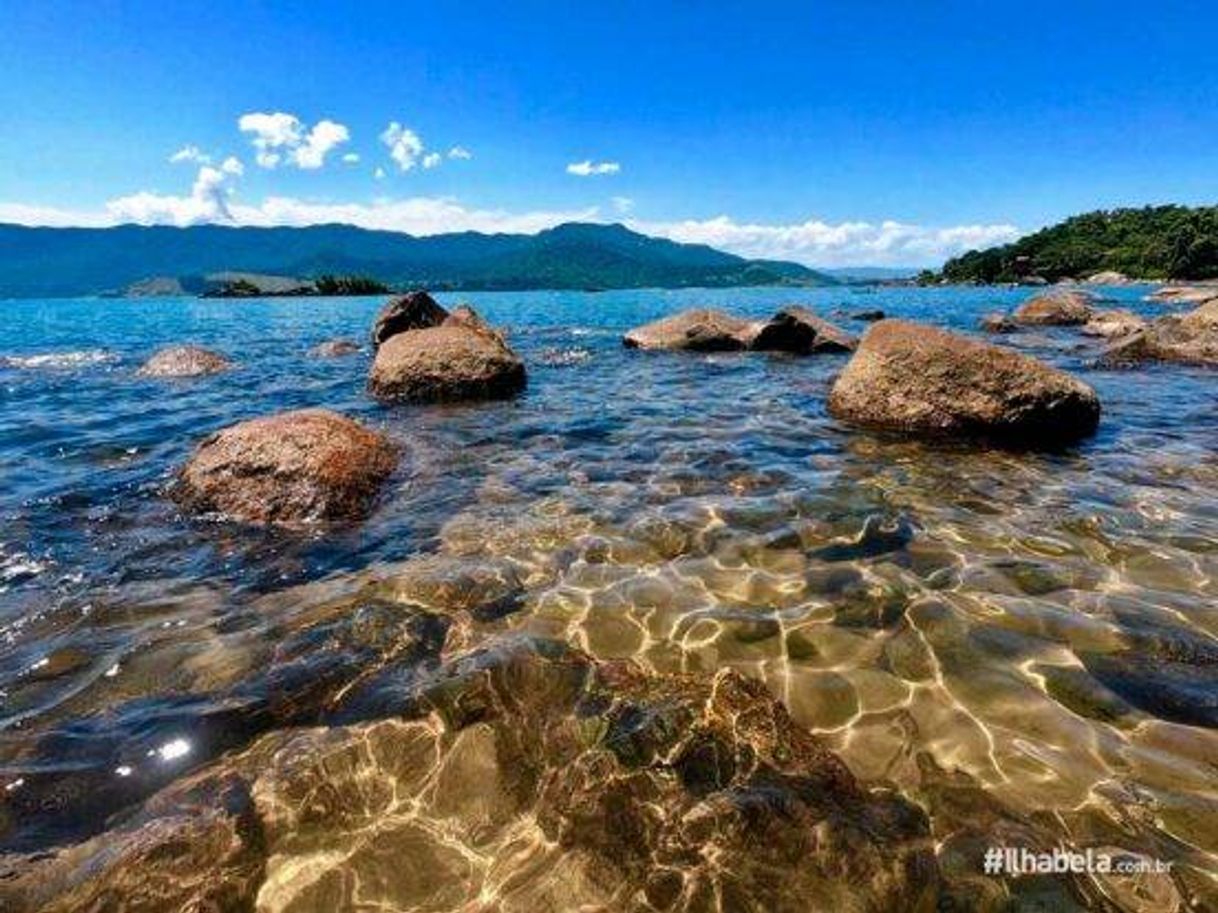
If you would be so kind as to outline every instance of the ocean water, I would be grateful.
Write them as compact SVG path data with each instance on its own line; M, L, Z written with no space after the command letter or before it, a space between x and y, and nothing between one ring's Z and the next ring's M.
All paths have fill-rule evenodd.
M598 662L625 662L659 681L707 681L726 668L758 681L866 786L883 785L915 800L931 820L945 873L953 833L982 832L990 821L1033 822L1064 842L1107 845L1174 862L1174 872L1137 883L1062 881L1061 897L1135 911L1218 897L1218 374L1171 365L1113 372L1093 365L1100 345L1069 328L1032 330L994 339L1074 372L1097 389L1105 411L1098 434L1064 453L1016 453L968 443L929 443L849 429L827 416L825 396L845 358L632 352L620 344L625 329L690 306L716 306L759 318L797 301L859 333L853 313L871 309L974 333L982 313L1012 309L1030 293L1007 289L741 290L479 293L436 296L446 305L465 300L507 332L529 368L528 391L510 402L383 408L363 390L371 355L315 360L307 350L336 335L363 341L382 299L4 301L0 364L0 797L0 844L15 852L39 851L95 836L152 793L288 727L378 719L375 700L353 715L299 683L335 677L344 688L386 659L308 639L319 622L350 614L368 594L443 618L446 654L513 635L560 643ZM339 410L380 428L404 446L405 458L365 523L300 531L262 530L181 515L164 490L200 438L242 418L309 405ZM325 901L296 894L282 872L267 875L264 908L319 909L354 904L361 887L397 904L411 890L347 855L347 885ZM158 346L195 342L231 356L235 371L185 382L139 378L134 370ZM1165 311L1139 287L1104 290L1113 303L1151 316ZM469 876L471 896L509 896L485 881L502 859ZM969 783L954 799L928 786L931 769ZM266 683L288 644L301 675ZM523 882L575 878L554 859ZM469 902L437 893L419 907L438 910Z

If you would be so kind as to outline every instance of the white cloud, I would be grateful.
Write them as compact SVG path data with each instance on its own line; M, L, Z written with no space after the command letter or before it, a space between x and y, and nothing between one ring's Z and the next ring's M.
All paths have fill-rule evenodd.
M619 162L594 162L590 160L568 164L565 171L569 174L584 177L596 175L618 174L621 170Z
M112 215L104 211L71 210L36 204L0 202L0 224L10 224L47 227L103 227L115 224L115 220Z
M544 210L520 212L472 207L447 197L379 198L364 203L319 202L288 197L269 197L256 204L243 204L232 196L231 181L237 174L222 167L202 166L188 196L140 193L109 201L104 211L84 211L17 203L0 203L0 222L44 226L105 226L125 221L185 225L209 222L257 226L338 223L424 235L451 231L534 232L568 221L600 221L604 217L596 207L573 210ZM966 250L1010 242L1022 233L1010 224L983 224L940 227L909 224L891 220L876 223L860 221L833 224L816 220L791 224L744 223L723 215L715 219L660 222L628 220L631 229L684 242L703 243L745 256L794 260L812 266L932 266ZM613 208L622 214L627 198L614 197ZM387 175L381 167L373 172L378 181Z
M380 135L381 142L389 148L391 158L397 163L400 170L404 172L413 169L422 155L424 150L423 142L415 132L393 120Z
M615 210L621 214L626 214L632 211L634 207L634 199L624 196L613 196L611 201Z
M207 164L211 161L209 156L203 153L196 145L191 144L183 147L170 156L168 161L172 164L187 162L201 164Z
M299 146L292 151L291 158L299 168L309 170L317 169L323 166L326 155L336 146L349 140L350 136L348 128L344 125L330 120L321 120L312 128Z
M422 166L426 169L431 169L440 165L443 161L441 154L434 152L425 155L422 160Z
M386 173L384 168L378 166L374 172L374 178L377 180L382 180L386 177Z
M114 222L135 222L141 224L169 224L183 226L204 223L225 223L234 221L227 199L227 179L230 175L221 170L205 164L199 170L189 196L158 195L147 191L112 200L105 205Z
M226 174L234 176L242 176L244 173L244 166L242 162L234 156L228 156L221 164L220 169Z
M930 227L887 220L879 223L861 222L827 223L817 220L794 224L740 223L725 215L712 219L665 222L632 222L636 230L685 242L703 243L744 256L793 260L813 266L846 266L875 265L908 266L937 265L949 257L973 248L981 248L1012 241L1022 233L1011 224L970 225L947 227Z
M341 158L342 162L346 164L356 164L360 162L360 155L356 153L351 152L344 154Z
M445 197L381 198L368 203L322 203L284 197L270 197L255 205L235 205L230 206L233 223L245 225L282 225L297 226L331 223L351 224L367 228L401 231L421 235L455 231L512 232L532 233L567 221L596 221L600 215L598 209L510 212L502 209L483 209L466 206L457 199Z
M321 120L309 130L297 116L281 112L250 112L237 119L240 132L252 134L252 142L256 151L255 160L263 168L272 169L285 161L305 170L313 170L323 166L327 154L336 146L349 140L351 134L345 125L326 119Z
M448 152L447 155L449 159L460 160L469 160L473 157L471 152L461 146L457 145L452 147Z

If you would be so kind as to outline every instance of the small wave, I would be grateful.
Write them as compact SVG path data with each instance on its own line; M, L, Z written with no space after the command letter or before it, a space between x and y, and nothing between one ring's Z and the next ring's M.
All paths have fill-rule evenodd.
M93 365L114 363L119 360L116 354L103 350L84 350L78 351L43 353L27 355L0 356L0 367L23 369L68 369Z
M51 561L40 560L24 552L11 553L0 548L0 592L6 592L12 584L40 576L52 567Z
M583 347L566 348L567 349L548 348L543 351L538 359L540 363L548 366L563 367L584 363L591 359L592 353Z

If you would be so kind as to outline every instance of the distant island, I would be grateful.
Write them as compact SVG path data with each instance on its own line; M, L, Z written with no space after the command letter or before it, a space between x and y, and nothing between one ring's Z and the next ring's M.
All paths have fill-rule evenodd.
M121 225L109 228L47 228L0 224L0 297L129 296L192 294L230 297L285 294L374 294L381 290L423 286L434 290L605 289L660 287L824 286L840 284L836 278L792 262L747 259L700 244L684 244L640 234L618 224L567 223L532 235L466 232L419 237L397 232L369 230L347 225L260 228L205 225L186 227Z
M928 270L918 278L923 282L973 283L1056 282L1066 279L1085 280L1097 274L1119 274L1130 279L1157 280L1201 280L1218 278L1218 207L1163 206L1102 210L1075 216L1009 244L981 251L970 251L947 262L938 274Z

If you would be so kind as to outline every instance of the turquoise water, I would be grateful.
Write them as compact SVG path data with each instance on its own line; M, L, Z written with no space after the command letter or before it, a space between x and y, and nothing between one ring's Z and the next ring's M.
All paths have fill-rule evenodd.
M827 416L825 394L845 358L641 353L620 346L625 329L690 306L715 306L758 318L797 301L861 334L853 313L869 309L973 332L982 313L1015 308L1027 289L732 290L440 294L444 305L467 301L507 332L529 368L528 391L507 403L382 408L363 391L371 355L315 360L308 349L338 335L363 341L382 299L5 301L0 360L0 779L30 785L95 768L94 796L8 825L7 845L33 849L97 832L105 816L272 725L215 711L250 699L256 668L313 603L307 583L341 595L371 578L411 581L420 561L455 561L468 573L509 573L519 585L510 608L483 620L490 631L523 631L565 641L598 658L632 658L659 675L735 668L761 680L861 778L914 788L916 754L961 771L1018 812L1096 810L1114 782L1152 810L1132 841L1206 871L1218 852L1218 822L1188 809L1218 808L1218 639L1218 380L1212 372L1173 366L1109 372L1092 366L1099 344L1070 329L1033 330L996 339L1074 372L1098 389L1104 411L1098 435L1066 453L1017 455L969 444L935 445L859 432ZM211 431L249 416L310 405L337 409L385 430L407 454L366 523L301 534L184 518L163 491L195 443ZM134 370L158 346L204 344L237 362L230 373L182 382L138 378ZM109 787L119 757L196 730L196 749L116 792ZM858 536L870 519L910 531L878 553L824 548ZM1161 314L1137 287L1106 290L1117 306ZM934 660L923 678L892 659L916 648Z

